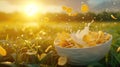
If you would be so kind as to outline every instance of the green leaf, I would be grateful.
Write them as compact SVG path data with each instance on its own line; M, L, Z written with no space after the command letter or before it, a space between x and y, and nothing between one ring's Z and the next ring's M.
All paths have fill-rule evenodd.
M40 67L40 65L38 64L28 64L25 66L30 67Z

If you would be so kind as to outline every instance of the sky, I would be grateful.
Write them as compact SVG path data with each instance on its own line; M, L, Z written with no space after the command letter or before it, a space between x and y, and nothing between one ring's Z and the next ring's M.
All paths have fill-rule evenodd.
M63 11L61 7L64 5L69 6L67 7L71 7L76 11L80 11L81 2L82 3L86 3L89 7L89 11L94 12L109 11L120 11L120 0L0 0L0 12L3 12L10 13L18 11L22 12L24 9L25 5L32 3L33 3L37 4L40 10L38 11L42 13L43 12L61 12Z

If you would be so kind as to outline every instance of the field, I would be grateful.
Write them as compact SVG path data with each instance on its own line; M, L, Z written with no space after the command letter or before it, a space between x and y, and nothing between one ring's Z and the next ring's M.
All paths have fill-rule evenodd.
M57 54L54 48L54 40L58 32L59 33L64 31L67 32L75 32L80 29L80 30L84 28L84 26L88 23L86 22L13 22L1 22L0 25L0 45L7 50L7 55L5 56L0 56L0 67L6 67L4 66L13 67L34 67L57 67L60 65L57 65L57 60L59 56ZM118 22L95 22L91 24L90 29L90 30L95 31L99 31L99 30L112 34L113 38L113 39L110 51L109 52L103 59L97 62L84 66L85 67L117 67L120 63L120 52L118 52L116 51L119 46L120 48L120 23ZM75 67L68 64L65 65L60 67ZM49 50L45 50L51 45L52 46ZM9 63L6 63L6 61L9 61ZM78 67L80 67L79 65ZM82 65L81 67L83 67Z

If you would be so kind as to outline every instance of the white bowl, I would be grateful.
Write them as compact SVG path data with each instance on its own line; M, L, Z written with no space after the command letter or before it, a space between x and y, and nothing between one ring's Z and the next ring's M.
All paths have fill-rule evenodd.
M85 48L67 48L61 47L56 44L58 44L56 39L54 42L54 44L57 52L59 56L66 56L68 59L68 63L72 65L86 65L93 62L99 61L101 59L109 52L110 46L112 42L112 36L111 34L111 38L106 42L102 44L100 44L96 46Z

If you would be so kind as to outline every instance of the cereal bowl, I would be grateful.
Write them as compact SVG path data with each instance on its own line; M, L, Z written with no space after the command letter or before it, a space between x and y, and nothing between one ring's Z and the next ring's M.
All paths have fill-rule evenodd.
M68 64L75 65L86 65L100 60L101 59L109 52L111 43L112 43L112 35L111 35L109 40L104 43L94 46L90 47L82 48L67 48L58 46L58 41L56 40L54 41L54 45L57 52L59 56L66 56L68 59Z

